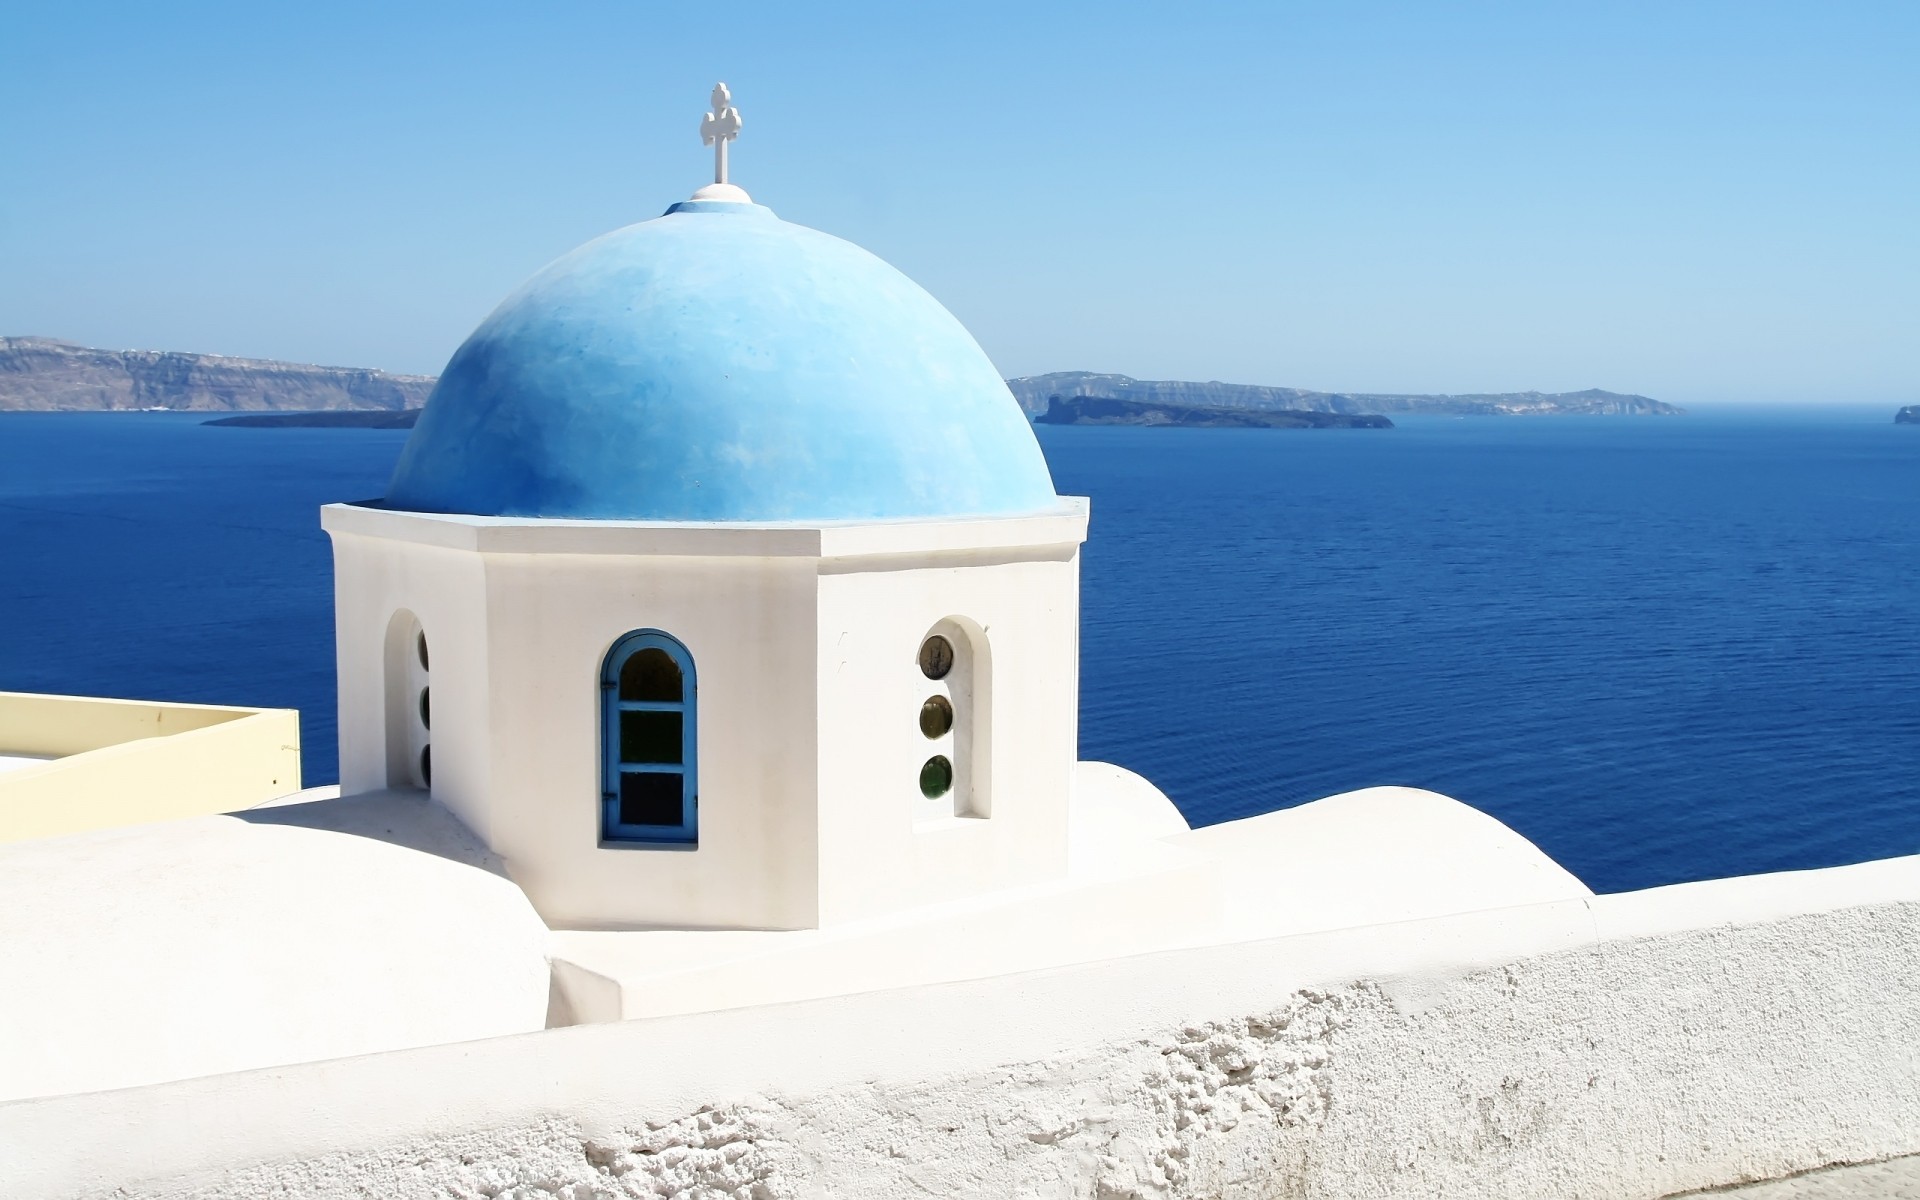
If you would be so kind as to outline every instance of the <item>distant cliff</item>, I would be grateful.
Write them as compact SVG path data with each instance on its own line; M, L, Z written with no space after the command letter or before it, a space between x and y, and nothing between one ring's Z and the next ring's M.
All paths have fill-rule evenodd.
M1911 424L1920 425L1920 405L1910 405L1897 410L1894 420L1894 424Z
M1328 413L1308 411L1211 408L1146 403L1095 397L1055 398L1046 411L1035 418L1037 423L1055 424L1259 428L1355 428L1386 429L1394 426L1385 416ZM220 417L202 423L212 426L267 428L356 428L403 429L415 426L420 409L395 411L336 411L269 413Z
M1048 409L1035 418L1036 424L1131 425L1227 428L1362 428L1379 429L1394 427L1385 416L1297 410L1269 410L1160 404L1099 397L1066 397L1050 396Z
M0 410L134 410L159 407L208 412L279 411L394 411L422 406L436 381L432 377L390 374L380 371L162 351L110 351L39 337L0 337ZM1526 393L1451 395L1335 393L1214 382L1140 381L1122 375L1063 372L1006 381L1029 416L1045 413L1051 396L1067 399L1089 397L1190 409L1315 412L1354 415L1386 413L1666 415L1684 411L1648 397L1595 390L1562 394Z
M1202 408L1309 411L1352 414L1395 412L1490 415L1578 414L1585 415L1676 415L1685 410L1644 396L1618 394L1595 389L1580 392L1551 394L1537 392L1455 395L1329 393L1288 388L1208 382L1134 380L1127 376L1084 372L1061 372L1009 380L1009 387L1028 414L1044 413L1050 397L1103 397L1142 403Z
M46 338L0 336L0 410L133 410L157 407L202 411L295 410L395 410L423 405L435 381L429 377L389 374L376 370L319 366L176 352L99 350Z

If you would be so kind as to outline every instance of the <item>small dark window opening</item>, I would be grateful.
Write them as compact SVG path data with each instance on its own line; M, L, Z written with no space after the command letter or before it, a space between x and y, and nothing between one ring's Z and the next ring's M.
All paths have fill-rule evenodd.
M924 641L919 653L919 665L925 677L935 680L943 678L951 671L954 663L954 648L946 637L935 634Z
M601 839L610 842L697 843L696 707L693 662L685 647L665 633L647 630L626 634L610 650L601 673L603 744Z
M936 695L930 697L924 702L919 714L919 727L924 736L930 739L939 738L951 730L954 722L954 710L950 701L944 696Z
M949 759L942 755L935 755L927 760L920 773L920 787L923 795L930 799L936 799L946 794L952 787L954 775L953 767Z

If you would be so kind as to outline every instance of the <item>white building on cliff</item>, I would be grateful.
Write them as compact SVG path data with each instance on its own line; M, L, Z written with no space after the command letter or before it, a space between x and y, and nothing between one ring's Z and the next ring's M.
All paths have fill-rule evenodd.
M1643 1195L1920 1148L1919 874L1912 861L1601 898L1497 821L1431 792L1381 788L1196 831L1152 784L1118 767L1076 761L1079 546L1088 535L1087 502L1056 494L1032 432L990 361L953 317L906 277L854 245L784 221L726 181L654 218L605 235L553 263L507 299L452 357L380 501L324 509L335 552L341 795L0 846L0 1175L10 1195L246 1195L287 1184L311 1194L1034 1195ZM1792 1063L1854 1054L1849 1079L1791 1078ZM719 88L707 130L722 157L739 121ZM140 1130L101 1152L100 1130Z

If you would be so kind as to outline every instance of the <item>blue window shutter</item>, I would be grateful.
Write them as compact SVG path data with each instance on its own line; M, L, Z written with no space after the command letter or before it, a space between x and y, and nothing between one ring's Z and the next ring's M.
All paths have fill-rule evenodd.
M630 632L617 640L605 658L601 675L602 738L600 835L602 843L689 845L698 841L697 684L692 656L681 642L662 631L646 629ZM626 696L622 684L631 661L650 651L665 656L677 673L677 687L671 687L658 657L640 660L634 686L645 696Z

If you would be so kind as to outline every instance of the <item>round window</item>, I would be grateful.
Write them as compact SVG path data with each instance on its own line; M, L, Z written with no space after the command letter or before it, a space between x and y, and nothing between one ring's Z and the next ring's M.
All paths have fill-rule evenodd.
M430 745L422 748L420 756L420 768L423 786L431 787L431 762Z
M428 647L423 631L416 636L416 647L418 660L423 671L429 669Z
M924 736L930 739L941 737L950 731L953 725L954 715L952 706L946 697L936 695L929 698L924 702L919 715L919 727Z
M920 649L919 666L928 679L941 679L948 675L954 663L954 651L950 642L943 636L937 634L927 638Z
M920 773L920 787L923 795L930 799L934 799L946 794L952 788L953 778L953 766L945 756L937 755L927 760Z
M431 729L430 706L430 689L423 687L420 692L418 702L419 715L423 728Z

